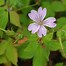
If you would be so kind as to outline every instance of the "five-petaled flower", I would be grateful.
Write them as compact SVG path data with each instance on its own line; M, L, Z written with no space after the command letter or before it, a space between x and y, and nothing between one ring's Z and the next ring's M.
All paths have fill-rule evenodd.
M45 26L52 28L54 28L56 25L56 23L53 23L57 20L53 17L50 17L44 20L44 19L46 15L47 9L45 7L42 11L42 7L39 7L38 12L34 10L31 10L31 14L30 12L28 15L30 18L31 19L35 22L33 23L28 26L28 30L33 32L31 33L33 34L37 32L38 36L41 37L42 37L42 35L46 36L47 32L47 28L46 30Z

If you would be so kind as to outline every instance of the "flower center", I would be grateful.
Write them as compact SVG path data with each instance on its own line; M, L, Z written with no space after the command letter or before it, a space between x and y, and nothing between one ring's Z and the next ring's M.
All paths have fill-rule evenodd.
M40 25L43 25L43 21L41 21L37 23Z

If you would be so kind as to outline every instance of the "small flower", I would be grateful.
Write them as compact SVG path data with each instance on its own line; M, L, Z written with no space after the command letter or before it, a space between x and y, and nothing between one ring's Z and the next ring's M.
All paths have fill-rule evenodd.
M56 23L53 23L57 20L53 17L50 17L44 20L44 19L46 15L47 9L45 7L42 11L42 7L39 7L38 12L34 10L31 10L31 14L30 12L28 15L30 18L31 19L35 22L33 23L28 26L28 30L33 32L31 33L33 34L37 32L38 36L41 37L42 37L42 35L46 36L47 32L47 28L46 30L45 26L52 28L54 28L56 25Z

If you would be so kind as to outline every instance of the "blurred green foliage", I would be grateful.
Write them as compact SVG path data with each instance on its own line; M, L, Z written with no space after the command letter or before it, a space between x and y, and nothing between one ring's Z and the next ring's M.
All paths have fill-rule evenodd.
M44 66L42 65L46 66L48 61L49 61L49 59L50 51L54 51L59 50L61 52L62 56L66 58L66 21L65 23L66 19L66 0L5 0L7 1L3 0L0 0L0 64L5 63L3 64L10 63L11 63L15 65L16 66L17 66L18 58L25 59L29 59L33 58L33 66ZM49 17L54 17L58 20L56 21L57 25L53 30L49 29L47 35L41 39L41 42L40 40L36 34L33 34L33 35L27 30L28 26L32 21L28 18L28 13L32 10L36 9L36 10L41 6L43 8L47 8L47 14L46 18ZM58 63L60 64L56 64L56 66L62 66L62 63ZM23 38L26 37L27 39L27 40ZM17 43L20 41L21 44ZM54 34L54 33L56 33L56 37ZM55 40L53 37L55 36Z

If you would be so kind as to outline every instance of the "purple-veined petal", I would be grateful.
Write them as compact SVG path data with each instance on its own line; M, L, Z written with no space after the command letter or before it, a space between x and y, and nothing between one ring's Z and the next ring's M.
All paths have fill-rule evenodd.
M30 12L28 15L30 18L31 19L36 22L38 21L38 17L39 17L37 12L35 10L31 10L31 14Z
M42 11L42 7L39 7L38 11L39 17L42 21L46 15L47 9L45 7Z
M53 23L57 20L53 17L50 17L44 20L44 25L49 27L52 28L56 27L56 23Z
M32 31L32 34L36 33L39 29L40 27L41 26L35 23L33 23L29 25L28 28L29 31Z
M45 26L52 28L56 27L56 23L46 23Z
M41 26L38 31L38 36L41 37L42 37L42 35L46 36L47 32L47 29L43 26Z
M53 17L50 17L46 19L43 21L46 23L52 23L56 21L57 20Z

